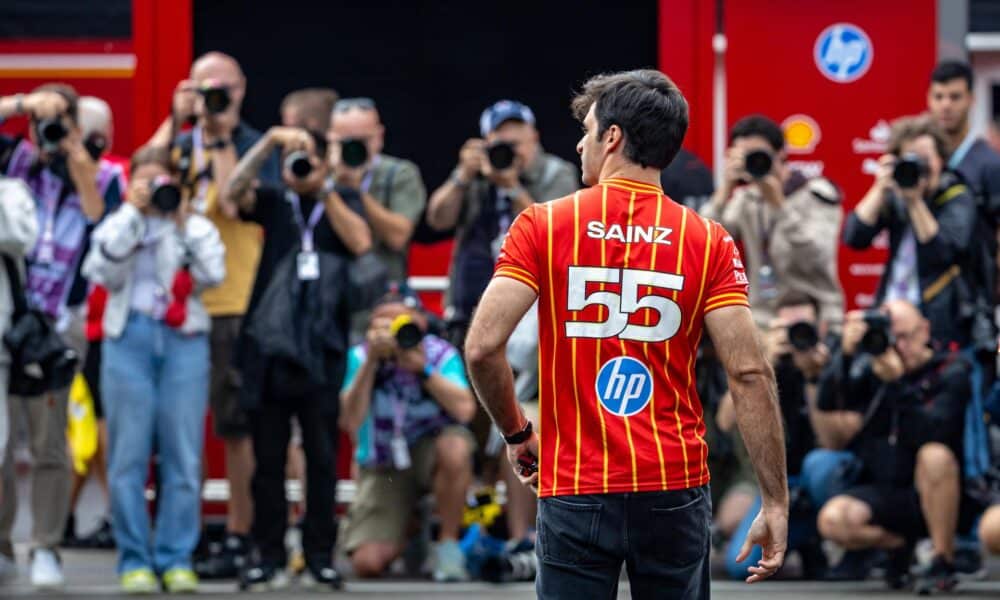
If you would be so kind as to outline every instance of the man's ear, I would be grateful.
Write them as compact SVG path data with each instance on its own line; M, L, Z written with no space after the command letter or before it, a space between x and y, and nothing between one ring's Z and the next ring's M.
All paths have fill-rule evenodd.
M608 154L615 152L623 146L624 142L624 134L621 128L617 124L612 124L605 133L605 137L603 143Z

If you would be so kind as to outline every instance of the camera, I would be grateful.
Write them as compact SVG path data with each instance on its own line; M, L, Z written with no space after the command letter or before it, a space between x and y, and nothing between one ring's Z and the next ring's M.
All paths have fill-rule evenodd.
M392 322L390 326L390 331L395 338L399 347L404 350L413 348L420 344L425 334L410 315L405 313L396 317Z
M285 159L284 164L284 168L290 172L294 176L299 179L303 179L309 176L313 170L313 166L308 153L300 150L290 153Z
M877 310L865 311L863 318L866 325L867 329L860 341L859 347L862 352L875 356L882 354L895 343L891 331L891 321L889 315Z
M789 342L795 350L802 352L808 351L816 346L819 342L819 336L818 331L813 323L806 321L799 321L788 326L787 333Z
M170 214L176 212L181 203L181 192L179 187L174 183L170 177L164 176L158 176L150 183L151 195L150 204L162 214Z
M755 150L746 154L744 161L745 165L745 170L755 179L761 179L767 175L771 170L773 165L773 157L769 152L762 150Z
M202 96L204 101L205 109L209 114L218 114L224 112L230 105L232 100L228 89L223 86L209 86L201 87L198 91Z
M908 153L901 156L894 165L892 177L900 188L909 189L916 187L921 177L928 173L928 165L920 155L913 153Z
M348 166L354 168L360 167L366 163L368 159L368 150L364 140L353 138L341 140L341 160Z
M36 124L36 131L40 146L43 151L52 152L58 151L61 141L66 138L69 133L68 129L63 123L61 116L56 118L44 119L39 120Z
M515 152L513 143L502 141L495 141L487 147L486 151L488 159L492 167L496 170L505 170L509 168L513 165L515 158Z
M103 154L107 147L107 140L105 136L98 132L93 132L84 140L83 144L87 152L95 162L98 161Z

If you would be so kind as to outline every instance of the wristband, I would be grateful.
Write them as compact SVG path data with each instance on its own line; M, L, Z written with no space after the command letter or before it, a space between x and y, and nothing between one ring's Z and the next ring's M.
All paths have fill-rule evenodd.
M461 189L465 189L470 185L470 181L463 181L460 176L457 168L452 174L450 178L451 183L457 187Z
M23 102L25 96L24 92L16 94L16 99L15 110L17 115L23 115L24 111Z
M520 431L509 436L503 436L506 443L510 445L515 445L523 443L529 439L533 431L533 427L531 421L527 420L524 428Z

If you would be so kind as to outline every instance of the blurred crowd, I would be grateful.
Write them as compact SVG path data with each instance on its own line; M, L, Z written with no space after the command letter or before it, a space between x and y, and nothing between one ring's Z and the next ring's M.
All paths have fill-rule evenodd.
M0 371L0 582L16 574L10 531L17 511L14 450L22 439L31 455L29 577L38 589L64 585L59 547L116 548L121 588L131 593L195 591L200 578L236 578L242 590L278 589L291 583L340 588L344 568L357 578L424 573L437 581L533 579L535 496L515 479L468 383L462 356L465 334L511 221L527 206L572 194L580 185L578 167L544 151L533 110L511 99L484 107L477 138L456 141L456 168L429 193L416 163L384 153L385 130L374 98L341 98L330 88L291 91L279 106L281 125L259 132L239 116L248 84L236 59L214 51L197 59L173 93L172 112L148 141L128 159L115 155L109 104L56 82L0 99L0 119L28 117L28 136L0 139L0 331L4 341ZM997 376L997 272L1000 219L1000 154L968 130L973 84L969 65L944 61L928 77L927 113L897 119L870 191L848 212L838 183L790 169L781 127L762 115L744 115L732 127L720 186L697 157L683 151L661 176L665 195L722 224L743 247L754 319L779 382L792 500L787 577L862 579L880 571L893 588L912 584L918 593L946 590L982 572L984 552L1000 553L1000 383ZM761 556L735 560L760 501L722 369L706 341L695 365L710 445L715 545L720 569L739 579ZM442 316L427 310L408 284L409 245L420 223L456 238ZM836 260L841 243L853 248L887 245L889 254L872 309L846 312ZM224 533L213 537L202 520L205 416L223 443L228 500ZM532 310L507 344L518 396L530 417L538 410L537 320ZM73 514L89 476L107 493L107 516L95 531L79 532ZM337 453L352 452L353 497L345 508L338 499ZM302 502L288 503L288 480L301 481Z

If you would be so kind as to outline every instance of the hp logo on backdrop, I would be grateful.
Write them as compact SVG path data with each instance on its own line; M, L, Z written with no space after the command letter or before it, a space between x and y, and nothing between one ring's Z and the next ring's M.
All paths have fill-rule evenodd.
M607 361L599 371L595 385L598 397L603 408L612 414L625 417L631 416L643 410L648 404L653 392L653 379L646 366L634 358L622 356Z
M836 23L824 29L817 39L814 48L814 56L817 67L828 79L840 83L847 83L857 80L867 72L871 65L874 51L871 40L861 28L849 23Z

